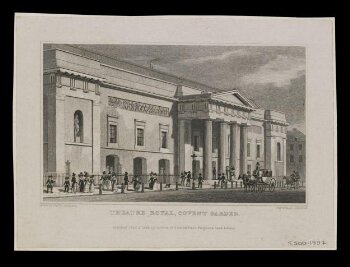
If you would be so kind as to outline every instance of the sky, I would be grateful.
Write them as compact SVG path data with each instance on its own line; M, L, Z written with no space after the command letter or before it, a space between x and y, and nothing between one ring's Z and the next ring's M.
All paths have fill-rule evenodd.
M305 73L306 63L304 47L268 46L204 46L160 45L79 45L82 47L112 57L117 58L147 67L152 64L153 69L195 81L223 90L238 89L253 99L261 108L279 110L285 113L290 124L289 129L296 128L305 133Z

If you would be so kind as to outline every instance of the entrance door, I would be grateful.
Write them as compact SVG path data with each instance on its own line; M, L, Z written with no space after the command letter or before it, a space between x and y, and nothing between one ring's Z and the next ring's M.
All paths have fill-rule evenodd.
M147 176L147 166L146 159L141 157L136 157L138 158L134 158L133 163L134 167L133 168L133 172L134 176L137 175L135 176L145 177L146 174Z
M115 160L114 155L108 155L106 158L106 170L107 174L110 170L110 172L114 172L115 170Z
M169 182L170 166L170 161L165 159L161 159L160 161L159 159L159 178L160 178L162 182L167 184L171 182Z
M107 174L109 171L114 172L117 174L121 174L121 166L119 161L119 157L116 155L108 155L106 158L106 168Z

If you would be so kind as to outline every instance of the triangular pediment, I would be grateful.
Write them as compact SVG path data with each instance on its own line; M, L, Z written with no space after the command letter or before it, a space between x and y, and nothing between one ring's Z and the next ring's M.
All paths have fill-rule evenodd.
M254 103L237 90L233 90L229 91L213 93L211 97L220 100L222 100L226 102L232 103L234 105L244 106L248 107L253 108L255 107Z

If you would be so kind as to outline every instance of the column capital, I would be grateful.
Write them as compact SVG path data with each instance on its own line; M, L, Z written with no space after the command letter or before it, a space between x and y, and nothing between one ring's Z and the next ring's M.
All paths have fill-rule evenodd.
M251 126L247 123L242 123L241 122L240 127L245 128L249 126Z

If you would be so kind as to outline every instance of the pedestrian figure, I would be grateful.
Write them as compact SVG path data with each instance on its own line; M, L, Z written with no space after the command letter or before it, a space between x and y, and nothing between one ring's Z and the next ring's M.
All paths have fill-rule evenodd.
M93 193L94 191L95 182L94 179L94 175L91 175L89 181L89 193Z
M189 171L187 172L186 183L186 187L189 186L190 186L191 178L191 172Z
M73 171L72 176L71 182L72 186L71 188L72 194L73 192L76 193L77 185L76 175Z
M221 180L220 178L221 182L221 186L222 188L225 184L226 180L225 174L223 172L221 175Z
M133 185L134 190L136 191L136 188L138 184L138 176L134 176L131 182Z
M102 189L105 190L106 188L106 184L107 178L106 171L103 171L102 175L100 180L101 180Z
M112 175L110 170L109 173L108 173L106 181L107 181L107 190L109 190L111 186L111 183Z
M222 174L218 173L218 177L217 178L218 181L217 185L220 186L221 182L221 175Z
M125 172L124 177L124 186L125 184L127 191L128 189L129 180L128 177L128 172Z
M203 178L201 173L199 173L198 180L198 188L202 188L202 186Z
M53 181L53 177L54 176L50 175L49 174L48 179L46 183L47 187L47 192L48 194L50 189L50 193L53 193L53 183L55 183L54 179Z
M89 182L89 175L86 171L84 174L84 188L83 192L86 193L90 192L89 191L89 186L88 188Z
M216 167L213 167L213 171L212 169L213 173L212 172L213 175L214 180L215 179L217 174L216 173Z
M82 171L79 175L79 186L80 192L84 192L84 185L85 183L83 178L83 174Z
M233 165L230 169L230 179L231 181L235 179L236 178L235 175L235 168Z
M70 184L69 177L67 176L65 177L64 188L64 192L69 193Z
M186 177L186 172L184 173L183 171L180 176L181 181L180 179L180 185L184 186Z
M111 176L112 189L111 190L113 193L115 185L116 181L116 175L114 171Z
M154 187L155 182L156 184L157 179L153 173L152 171L151 174L149 182L149 187L152 191Z

